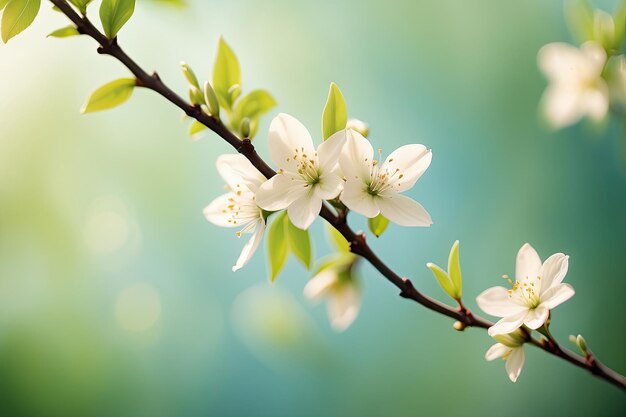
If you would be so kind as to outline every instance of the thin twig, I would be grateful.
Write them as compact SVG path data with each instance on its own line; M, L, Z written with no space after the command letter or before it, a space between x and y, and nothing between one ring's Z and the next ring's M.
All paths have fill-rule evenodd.
M163 83L157 73L149 74L127 55L119 45L116 39L110 40L94 26L86 16L81 16L64 0L49 0L56 6L75 24L79 33L89 36L99 43L98 53L113 57L122 63L137 78L137 86L152 90L162 96L196 120L217 134L248 159L265 177L272 178L276 173L258 154L249 139L240 139L234 134L220 121L203 112L199 106L190 104ZM367 243L364 234L357 234L348 225L344 216L335 214L324 204L319 215L339 231L350 243L352 252L364 258L401 291L399 296L412 300L426 308L461 322L464 327L476 327L486 329L492 326L492 322L474 314L465 308L454 308L429 297L419 292L408 278L400 277L375 254ZM531 339L530 343L553 355L561 358L626 391L626 378L601 363L594 356L591 361L551 343L544 343Z

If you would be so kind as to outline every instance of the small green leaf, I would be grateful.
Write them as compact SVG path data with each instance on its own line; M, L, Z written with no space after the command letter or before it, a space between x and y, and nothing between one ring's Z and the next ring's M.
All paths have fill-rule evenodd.
M265 90L255 90L240 99L236 106L233 121L234 125L238 126L240 122L244 118L248 118L251 120L256 120L273 108L277 104L274 98Z
M284 211L278 214L269 227L267 238L267 248L270 265L271 280L273 283L284 266L288 256L289 250L289 245L287 240L285 237L285 223L286 212Z
M87 6L94 0L69 0L69 2L76 6L81 13L81 14L86 15Z
M368 219L368 226L370 230L376 237L380 237L384 232L387 228L389 224L389 220L379 213L376 217Z
M241 90L241 81L240 66L235 54L222 37L220 37L218 49L213 72L213 87L216 93L220 103L228 112L232 111L233 104Z
M113 81L102 86L93 92L82 109L81 113L89 113L109 109L117 106L127 101L130 97L136 84L136 80L131 78L124 78Z
M76 28L76 27L70 25L66 27L58 29L52 32L47 37L64 38L79 35L81 35L80 34Z
M99 11L100 17L105 34L110 39L115 38L120 30L130 18L133 15L135 7L135 0L103 0Z
M455 291L448 274L435 264L429 263L428 262L427 266L433 273L442 288L450 297L455 298Z
M335 83L331 83L327 101L323 112L322 125L323 138L326 140L335 133L345 128L347 123L347 107L343 95L338 87Z
M3 10L6 5L10 0L0 0L0 11Z
M6 43L12 38L23 31L30 26L36 17L39 11L41 3L41 0L10 0L6 4L2 15L1 26L1 36L4 43Z
M191 125L189 129L189 136L193 137L197 137L198 134L208 128L203 124L198 121L194 121Z
M311 247L311 243L308 231L300 229L293 225L287 215L285 217L285 222L286 236L291 250L294 254L303 264L307 269L311 268L312 251Z
M588 0L570 0L565 3L565 15L567 23L571 32L581 43L593 39L594 33L594 12Z
M350 244L339 231L330 225L328 225L328 232L331 242L336 249L341 252L348 253L350 252Z
M458 240L453 243L449 257L448 266L448 273L455 291L455 296L452 298L460 299L462 295L462 276L460 264L459 253L459 242Z
M621 1L618 5L613 16L613 18L615 25L615 48L619 50L624 42L626 42L626 1Z

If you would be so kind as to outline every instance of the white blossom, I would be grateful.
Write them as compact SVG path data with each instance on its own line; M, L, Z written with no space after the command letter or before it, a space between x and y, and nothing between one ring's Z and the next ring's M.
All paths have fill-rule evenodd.
M298 228L306 230L313 222L320 211L323 200L334 199L343 189L343 180L340 176L338 158L345 141L345 131L338 132L330 137L315 150L311 136L306 128L294 117L283 113L274 118L271 124L268 141L270 157L278 168L276 175L262 184L257 193L257 199L259 206L268 211L274 211L286 209L291 222Z
M516 382L517 379L522 371L525 360L525 355L523 346L524 342L523 338L518 333L513 333L511 334L507 334L494 336L494 339L499 342L491 346L485 354L485 359L491 361L501 357L505 362L505 369L509 378L512 382Z
M306 285L303 292L306 297L312 300L316 300L327 299L327 310L331 326L337 331L342 331L346 329L351 325L358 315L360 309L361 297L361 292L357 282L351 272L351 268L354 261L353 255L348 254L348 258L342 259L319 271Z
M531 329L536 329L542 326L548 318L550 310L572 297L575 292L569 284L562 283L568 269L568 256L558 253L551 256L542 264L539 256L532 246L527 243L522 246L517 255L516 265L515 284L509 279L512 286L511 290L500 286L491 288L480 294L477 298L477 302L480 308L488 314L502 318L493 326L488 329L489 336L511 333L524 324Z
M582 45L580 49L565 43L551 43L542 47L538 54L538 63L540 68L549 80L549 85L545 91L542 100L543 111L548 121L553 128L562 128L575 123L583 117L587 116L596 121L604 120L609 108L609 89L606 82L601 76L607 59L606 54L602 46L595 42L589 41Z
M432 157L431 151L424 146L419 144L405 145L392 152L384 162L374 160L374 151L369 141L355 130L346 129L346 144L339 159L341 168L346 178L344 189L340 197L341 201L351 210L370 218L376 217L380 213L389 220L403 226L430 226L432 222L430 215L420 204L408 197L401 194L411 188L426 170L430 164Z
M262 239L266 226L262 210L257 204L255 195L260 185L267 179L242 155L229 154L218 157L216 165L219 173L226 183L227 193L217 198L204 209L204 214L207 220L221 227L237 227L241 229L235 234L240 237L242 233L253 234L244 247L237 261L231 270L236 271L241 268L250 260Z

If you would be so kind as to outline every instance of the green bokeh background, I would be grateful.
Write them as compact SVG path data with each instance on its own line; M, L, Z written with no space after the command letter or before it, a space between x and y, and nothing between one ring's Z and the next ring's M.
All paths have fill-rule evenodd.
M129 75L117 61L97 55L92 39L45 39L47 33L67 23L44 2L42 13L32 27L0 50L0 415L15 416L528 416L619 416L626 411L626 397L616 389L555 358L529 347L526 366L516 385L509 382L501 362L487 363L482 356L492 342L482 330L453 331L451 321L399 298L396 290L367 265L363 265L364 297L361 315L343 335L330 330L324 306L313 306L300 294L308 275L293 259L274 285L268 283L264 254L260 250L246 268L234 274L230 270L243 243L232 232L207 223L201 209L223 191L214 164L216 156L233 150L211 133L197 143L188 138L178 110L150 91L136 91L129 103L112 111L86 116L77 113L89 91L109 80ZM281 110L297 117L320 139L320 118L330 81L340 84L351 115L370 122L373 145L387 154L404 143L422 143L433 149L433 165L410 193L428 209L436 223L429 230L393 227L372 245L382 258L426 293L446 299L424 264L429 261L444 264L452 241L460 239L467 305L475 310L474 296L513 272L516 251L525 241L533 244L543 258L560 251L571 255L567 280L577 291L576 297L554 310L553 332L566 344L568 334L583 333L596 355L620 372L626 372L625 281L626 251L626 160L624 156L624 124L614 120L602 129L583 123L556 133L546 130L536 108L546 82L536 68L536 52L546 42L573 41L566 28L561 1L303 1L195 1L182 10L140 2L130 24L120 33L120 41L134 58L184 95L185 84L177 64L185 59L203 79L209 77L219 34L223 34L241 59L244 90L267 87L280 103L275 112L264 120L255 143L266 156L266 133L271 117ZM321 220L312 227L317 257L329 252ZM615 1L597 3L611 11Z

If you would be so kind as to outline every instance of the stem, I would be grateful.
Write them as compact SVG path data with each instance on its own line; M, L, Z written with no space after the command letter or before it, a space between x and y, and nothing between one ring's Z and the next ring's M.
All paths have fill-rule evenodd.
M234 134L219 120L213 118L202 111L199 106L191 105L163 83L157 73L149 74L127 55L118 44L117 38L110 40L95 27L86 16L81 16L64 0L49 0L56 6L75 24L79 32L92 38L99 43L98 53L114 57L130 70L137 80L137 86L149 89L160 95L182 110L190 117L195 119L217 134L251 162L265 177L270 178L277 173L260 157L249 139L240 139ZM486 329L494 325L490 321L475 315L463 307L456 309L429 297L418 291L409 279L400 277L375 254L366 242L365 235L355 233L348 225L344 216L335 214L324 204L319 215L338 230L350 243L352 252L368 260L383 276L400 290L400 297L412 300L426 308L461 322L467 327L476 327ZM581 368L586 369L594 375L617 386L626 392L626 378L595 359L588 361L572 352L550 346L532 339L530 343Z

